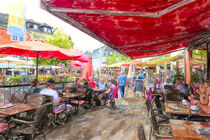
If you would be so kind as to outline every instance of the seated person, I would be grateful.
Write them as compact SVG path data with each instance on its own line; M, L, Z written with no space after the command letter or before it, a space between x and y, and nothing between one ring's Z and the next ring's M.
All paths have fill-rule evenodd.
M91 88L92 90L92 86L90 86L88 80L86 78L84 81L84 85L83 83L82 87L87 88Z
M204 82L204 84L201 84L199 89L196 90L196 91L200 96L200 104L199 102L199 101L194 99L190 96L187 98L190 100L191 104L199 104L199 105L201 108L203 110L208 113L210 113L210 88L207 83L208 82Z
M38 93L42 90L39 88L39 81L36 79L35 79L30 82L31 88L29 89L29 93L34 94L40 94Z
M82 86L81 85L81 83L80 78L76 78L75 82L74 82L73 86L78 87Z
M104 93L104 92L108 90L107 83L104 82L103 78L101 78L100 81L97 86L98 88L98 94Z
M57 109L65 108L65 105L64 104L60 105L59 106L60 99L56 90L54 90L55 85L55 81L51 79L49 80L48 81L46 85L46 88L41 90L40 93L42 95L52 96L53 98L54 111L59 110ZM67 105L68 110L70 110L71 106L69 105Z
M92 76L90 76L89 79L88 85L90 85L94 90L96 87L96 85Z
M102 93L104 93L108 90L107 83L104 82L103 78L101 78L100 81L97 86L98 88L98 90L96 92L97 95L99 100L102 102L102 98L104 97Z
M147 95L147 99L152 100L152 95L150 94L156 92L158 85L158 81L159 80L155 79L153 85L152 83L148 92L150 93ZM156 107L160 109L161 108L161 104L160 99L161 96L157 95L157 99L156 97L155 100Z
M164 86L168 85L169 86L173 86L172 82L171 84L169 77L168 79L167 77L166 82L164 82L163 87L164 89Z
M153 82L150 86L150 92L153 92L151 93L155 92L156 88L157 90L158 84L158 80L156 79L155 78L154 83Z
M183 83L179 77L176 81L176 89L183 93L186 93L186 88L184 84Z

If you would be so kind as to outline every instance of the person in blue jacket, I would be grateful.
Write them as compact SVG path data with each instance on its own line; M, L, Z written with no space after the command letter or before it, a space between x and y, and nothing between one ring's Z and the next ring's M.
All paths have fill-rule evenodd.
M119 74L121 74L118 78L118 82L119 88L121 95L122 98L124 98L125 87L127 82L127 78L124 71L120 71L122 72Z

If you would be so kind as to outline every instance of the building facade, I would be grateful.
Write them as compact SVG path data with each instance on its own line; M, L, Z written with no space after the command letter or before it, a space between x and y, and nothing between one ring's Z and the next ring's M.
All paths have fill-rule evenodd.
M31 19L27 20L26 21L26 30L29 35L30 35L30 39L33 40L44 40L46 36L51 35L53 35L54 32L53 27L45 23L40 23L35 21Z
M93 50L93 52L88 51L84 53L89 56L90 55L92 55L93 66L94 70L100 69L98 68L101 66L106 65L106 55L110 55L114 53L117 55L118 55L120 54L116 51L107 46L103 46L97 49Z

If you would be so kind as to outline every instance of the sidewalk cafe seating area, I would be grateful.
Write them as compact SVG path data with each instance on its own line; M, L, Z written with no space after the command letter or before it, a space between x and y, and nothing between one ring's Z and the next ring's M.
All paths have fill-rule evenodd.
M150 119L151 125L151 127L149 139L153 137L157 139L172 139L179 140L183 139L184 140L186 139L195 140L199 139L204 140L209 140L210 138L210 126L209 122L210 118L210 114L209 114L203 110L198 105L194 109L195 105L190 104L184 95L173 89L173 87L165 87L161 93L161 97L159 93L151 93L152 95L152 100L148 99L145 99L145 103L147 108L148 115ZM147 92L145 90L145 96L147 96ZM190 93L185 93L186 95L190 95ZM186 103L182 102L186 100Z
M30 94L26 93L18 94L11 94L8 100L8 103L2 103L0 106L0 137L9 138L16 138L14 137L22 138L26 137L28 139L33 139L38 133L38 135L42 134L45 139L45 133L47 129L51 126L53 127L62 126L67 122L72 115L76 115L81 107L85 109L94 109L94 102L93 93L94 93L93 89L86 87L71 87L67 88L63 88L63 93L60 94L61 102L58 104L66 107L62 108L53 105L53 97L49 96L37 94Z

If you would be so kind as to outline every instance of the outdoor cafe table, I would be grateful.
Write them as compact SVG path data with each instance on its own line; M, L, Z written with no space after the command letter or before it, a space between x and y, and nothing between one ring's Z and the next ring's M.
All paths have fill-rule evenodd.
M210 123L204 122L187 121L183 120L176 120L170 119L169 121L172 133L173 138L176 140L210 140L210 136L206 135L203 135L199 133L199 129L206 129L210 130Z
M0 114L4 115L9 116L15 115L20 113L30 111L35 109L38 107L36 105L32 105L20 103L15 103L14 106L8 108L2 109L0 109Z
M165 102L165 112L171 114L182 115L186 115L190 116L194 115L194 116L196 115L197 116L210 117L210 114L208 114L202 110L200 109L197 111L192 111L189 107L184 105L180 102ZM171 106L175 106L179 107L179 110L174 110L169 107Z
M84 93L69 93L69 95L65 95L61 97L64 98L66 98L71 99L80 97L86 94Z

